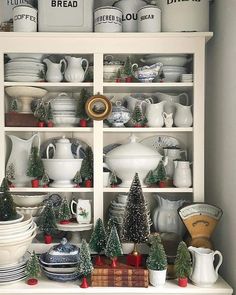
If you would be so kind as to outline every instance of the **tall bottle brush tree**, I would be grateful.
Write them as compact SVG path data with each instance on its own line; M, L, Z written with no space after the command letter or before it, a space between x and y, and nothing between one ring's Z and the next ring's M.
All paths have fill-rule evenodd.
M137 173L136 173L132 182L125 210L122 228L122 232L121 236L123 241L129 242L133 242L135 245L134 252L137 252L136 245L140 243L146 242L149 236L150 232L151 221L149 212L143 194L139 178Z
M176 275L179 280L178 281L179 286L184 287L188 286L187 285L189 275L190 277L191 271L191 257L188 249L187 246L184 241L181 241L178 246L177 253L175 261L175 267Z
M101 255L100 257L101 252L105 249L107 240L106 232L104 226L103 221L99 218L97 220L93 231L91 237L89 244L90 248L94 251L98 253L97 257L96 258L96 265L102 265Z
M112 261L112 267L117 267L116 261L118 256L121 256L123 253L122 248L118 234L115 225L113 225L109 236L107 242L105 250L105 255L111 259Z
M29 156L27 172L27 176L35 178L32 181L32 186L34 187L38 187L39 185L39 179L43 176L44 172L44 168L42 160L40 156L39 150L38 147L32 147L30 156Z
M80 126L83 127L87 127L87 122L89 118L86 112L86 110L85 106L87 101L91 95L86 88L83 88L80 93L80 95L77 103L76 116L77 117L80 119Z
M91 274L93 270L93 267L90 254L89 246L86 241L87 240L83 239L82 242L80 249L80 258L78 268L78 273L83 276L82 283L80 286L81 288L85 288L89 287L87 280L87 276Z
M48 203L40 215L38 222L38 226L40 230L44 233L44 240L46 244L50 244L52 241L52 236L57 232L56 219L53 207L50 203Z
M35 252L34 250L30 258L27 263L26 268L27 282L30 285L36 285L38 282L37 278L39 277L41 273L41 269L40 265L39 260Z
M82 162L80 173L82 178L85 182L85 186L87 187L91 187L92 186L93 176L93 152L91 148L91 147L88 146L85 151L85 156Z
M7 221L16 219L17 215L16 209L14 204L12 196L9 190L8 180L5 177L2 181L0 189L0 221Z

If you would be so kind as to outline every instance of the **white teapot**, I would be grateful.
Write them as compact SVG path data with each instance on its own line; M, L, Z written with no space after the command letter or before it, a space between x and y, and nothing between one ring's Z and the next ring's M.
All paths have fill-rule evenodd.
M51 158L50 157L49 151L51 147L53 150L53 159L74 159L74 156L71 149L71 144L69 139L65 138L65 136L64 136L56 142L56 148L52 143L47 146L46 153L47 159ZM78 145L76 153L78 159L79 157L79 151L81 147L80 145L79 147Z

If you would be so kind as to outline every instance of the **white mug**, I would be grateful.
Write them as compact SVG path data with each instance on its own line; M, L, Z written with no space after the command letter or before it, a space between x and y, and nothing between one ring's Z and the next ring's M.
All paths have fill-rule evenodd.
M71 205L70 203L72 213L74 214L76 218L78 223L81 224L89 224L91 221L91 205L90 200L87 200L79 199L77 202L74 200L71 201ZM74 210L74 205L76 205L76 210Z
M14 32L37 32L37 9L32 7L28 5L18 5L20 6L15 6L13 10L13 24Z
M156 6L151 5L147 5L138 10L138 31L141 32L160 32L161 30L161 10Z

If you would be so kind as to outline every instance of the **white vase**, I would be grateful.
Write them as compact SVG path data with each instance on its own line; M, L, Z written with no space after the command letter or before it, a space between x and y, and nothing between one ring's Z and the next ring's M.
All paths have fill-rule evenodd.
M167 270L166 269L164 270L160 270L162 271L148 269L149 273L149 280L151 285L155 287L159 287L164 285L166 280L166 274Z

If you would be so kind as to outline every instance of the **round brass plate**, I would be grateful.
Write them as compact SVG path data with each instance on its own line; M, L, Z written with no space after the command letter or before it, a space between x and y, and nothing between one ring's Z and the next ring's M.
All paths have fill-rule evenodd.
M94 96L93 96L87 100L85 107L86 112L89 117L94 120L103 120L107 118L110 114L112 109L112 105L110 101L106 96L102 95L96 95Z

